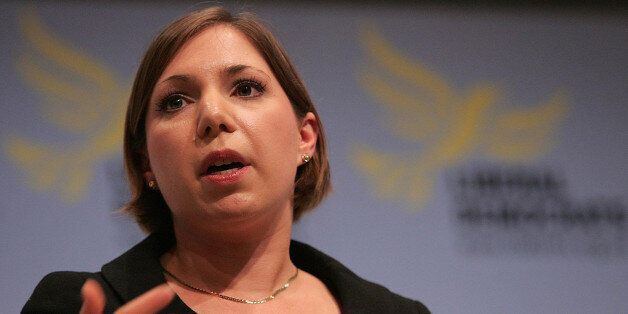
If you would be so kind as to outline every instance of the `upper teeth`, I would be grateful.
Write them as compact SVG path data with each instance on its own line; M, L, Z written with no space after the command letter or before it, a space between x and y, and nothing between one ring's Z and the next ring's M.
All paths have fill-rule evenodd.
M232 163L230 162L224 161L220 161L218 162L217 162L213 165L216 166L220 166Z

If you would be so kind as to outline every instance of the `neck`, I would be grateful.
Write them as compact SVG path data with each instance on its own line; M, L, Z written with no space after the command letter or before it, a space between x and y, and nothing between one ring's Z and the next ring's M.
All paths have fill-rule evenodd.
M266 219L243 219L205 228L196 232L190 228L179 227L175 220L176 246L162 257L161 262L164 267L191 285L208 290L250 298L263 298L285 283L295 272L295 266L291 263L289 254L292 220L291 212L283 211L289 213Z

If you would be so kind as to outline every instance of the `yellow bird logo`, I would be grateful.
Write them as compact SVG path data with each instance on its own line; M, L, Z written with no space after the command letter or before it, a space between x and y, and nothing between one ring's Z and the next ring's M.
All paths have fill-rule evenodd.
M398 154L380 151L366 144L354 145L350 152L350 159L357 170L367 178L375 194L380 198L406 201L415 211L425 205L431 195L436 174L443 168L457 164L470 157L475 156L515 162L530 161L546 153L553 143L553 133L568 110L566 98L563 93L557 92L538 105L521 107L507 106L502 103L497 88L490 84L482 84L465 91L456 91L447 81L418 62L404 55L387 42L374 28L366 28L361 34L361 41L368 60L358 71L358 80L365 91L377 100L385 113L382 128L391 135L411 144L413 151Z
M95 163L120 152L124 118L124 110L128 92L111 70L92 58L75 50L54 35L42 22L33 9L22 11L19 17L20 30L28 46L18 57L16 67L23 80L41 95L45 102L39 106L41 116L58 130L61 138L71 140L56 144L41 138L28 138L22 135L13 134L4 137L4 147L10 158L27 173L28 184L38 191L56 191L63 200L70 202L79 200L87 189L93 176Z

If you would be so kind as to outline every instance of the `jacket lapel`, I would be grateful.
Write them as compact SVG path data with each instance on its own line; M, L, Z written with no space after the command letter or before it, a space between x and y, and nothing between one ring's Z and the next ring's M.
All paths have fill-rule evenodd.
M152 234L125 253L119 257L103 266L101 270L104 278L111 286L121 299L125 303L135 298L154 287L165 282L165 280L159 260L160 256L174 244L172 237L156 234Z

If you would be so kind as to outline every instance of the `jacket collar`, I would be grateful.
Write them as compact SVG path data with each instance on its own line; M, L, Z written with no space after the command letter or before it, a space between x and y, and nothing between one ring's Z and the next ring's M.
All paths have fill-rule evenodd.
M125 304L153 287L166 282L159 260L160 256L174 245L174 236L166 234L152 234L125 253L102 267L102 275ZM362 296L377 294L383 288L362 279L334 259L306 244L292 240L290 247L290 257L294 264L299 268L313 275L323 282L335 297L344 311L351 309L372 311L382 307L381 300L366 298ZM189 309L178 297L167 309Z
M156 233L149 236L119 257L104 265L101 270L104 278L121 298L124 304L154 287L165 282L165 278L163 274L159 259L174 243L174 237L163 234Z

